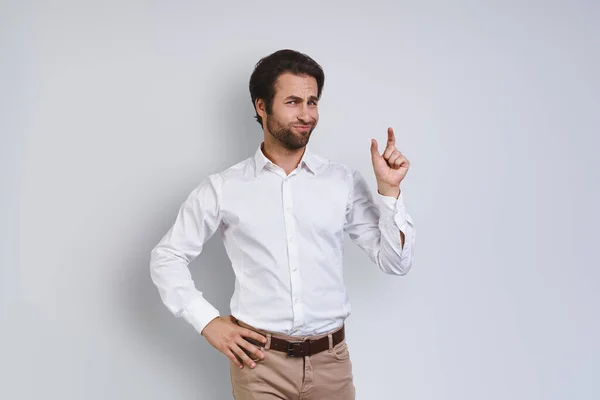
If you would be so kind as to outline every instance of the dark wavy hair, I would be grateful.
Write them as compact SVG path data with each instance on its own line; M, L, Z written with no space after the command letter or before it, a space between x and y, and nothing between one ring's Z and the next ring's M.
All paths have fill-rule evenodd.
M305 54L289 49L283 49L264 57L258 61L250 78L249 87L252 102L256 113L255 118L260 125L263 126L262 119L256 109L256 99L264 99L267 114L271 114L272 110L272 103L275 93L275 83L278 77L284 73L291 73L297 75L307 75L315 78L318 86L318 94L317 96L320 100L325 78L322 67L314 60Z

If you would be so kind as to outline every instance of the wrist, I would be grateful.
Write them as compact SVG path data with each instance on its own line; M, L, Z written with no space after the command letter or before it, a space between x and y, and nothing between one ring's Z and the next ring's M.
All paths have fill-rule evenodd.
M210 329L211 324L214 325L214 322L220 318L220 316L217 316L209 321L202 329L201 327L200 334L205 337L205 333Z
M383 183L377 182L378 193L384 196L391 197L398 199L398 198L400 194L400 186L394 186Z

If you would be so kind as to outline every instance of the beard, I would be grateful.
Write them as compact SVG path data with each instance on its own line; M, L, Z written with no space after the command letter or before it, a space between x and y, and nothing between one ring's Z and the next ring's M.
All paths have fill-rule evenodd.
M268 116L266 123L268 132L281 143L283 147L289 150L297 150L305 147L308 143L311 135L316 126L316 121L313 120L310 124L311 128L306 132L295 133L293 130L293 125L297 125L297 123L291 123L287 125L281 123L273 114Z

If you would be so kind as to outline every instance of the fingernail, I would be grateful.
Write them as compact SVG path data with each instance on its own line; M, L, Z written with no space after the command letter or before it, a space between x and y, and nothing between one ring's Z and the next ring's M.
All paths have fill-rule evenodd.
M251 365L252 369L253 368L257 365L253 363Z

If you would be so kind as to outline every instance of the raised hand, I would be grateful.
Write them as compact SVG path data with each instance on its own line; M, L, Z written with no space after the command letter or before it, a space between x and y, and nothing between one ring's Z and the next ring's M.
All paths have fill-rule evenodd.
M377 141L372 138L371 145L371 154L374 171L377 181L379 192L383 195L398 197L400 190L400 184L407 174L410 164L408 160L396 147L395 135L391 126L388 130L388 135L387 144L383 154L379 153Z

